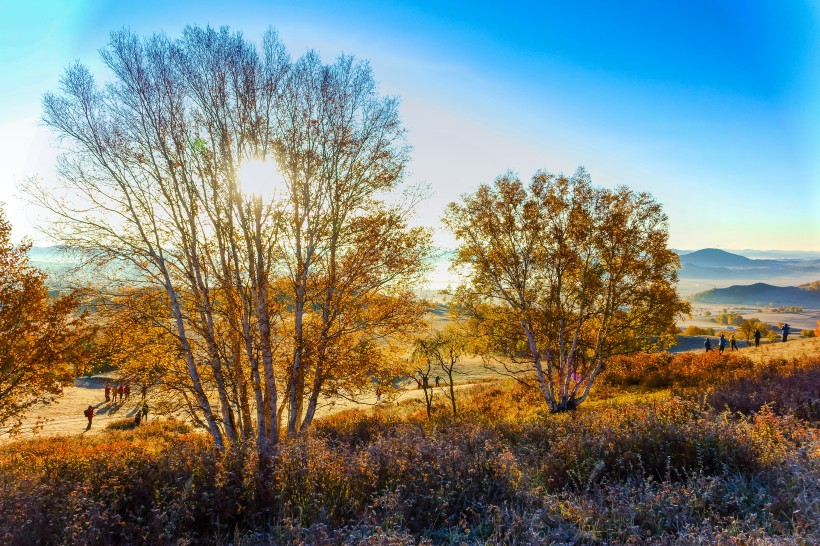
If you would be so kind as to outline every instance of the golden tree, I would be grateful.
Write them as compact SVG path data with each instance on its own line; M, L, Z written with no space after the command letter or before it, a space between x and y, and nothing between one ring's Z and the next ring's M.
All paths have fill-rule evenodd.
M44 97L44 120L66 145L59 171L67 192L64 197L33 182L28 194L57 215L51 235L98 263L128 263L126 282L161 291L160 306L152 305L154 328L163 329L176 345L174 363L184 362L186 390L193 417L206 426L217 446L254 437L261 452L278 442L282 414L286 412L289 435L309 426L322 395L357 391L366 380L354 361L376 363L394 330L412 327L422 313L410 290L425 268L429 233L408 228L404 208L380 202L401 182L408 155L395 99L379 97L368 65L345 57L325 66L313 51L292 62L273 31L266 33L259 48L228 29L189 27L177 41L160 34L143 39L127 31L115 32L101 56L113 76L109 85L99 87L85 66L70 66L62 80L62 93ZM241 163L253 159L270 160L282 174L285 186L271 197L246 194L237 178Z
M74 377L81 373L89 355L87 347L92 331L78 312L78 294L74 293L50 298L46 284L46 274L29 264L28 252L32 244L13 245L10 239L11 227L0 207L0 432L19 430L26 411L34 406L54 401L62 392L63 385L72 383Z
M689 308L677 295L675 288L678 258L667 246L667 223L660 205L647 194L637 194L622 186L613 190L594 187L587 173L580 168L571 178L538 172L527 187L513 174L506 174L448 207L444 221L460 241L454 265L464 267L468 281L460 287L456 301L466 315L483 326L488 349L519 362L526 355L544 399L551 411L570 410L584 401L606 361L612 355L667 346L675 341L675 319Z

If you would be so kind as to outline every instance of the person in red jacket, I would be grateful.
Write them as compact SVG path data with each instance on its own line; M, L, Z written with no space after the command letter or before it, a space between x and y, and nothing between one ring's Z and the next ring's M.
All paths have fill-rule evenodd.
M108 402L110 401L110 395L111 387L109 383L107 383L106 382L104 391L105 397L105 401Z
M86 430L86 431L90 430L90 429L92 425L92 421L94 414L94 410L93 406L89 405L87 409L83 412L84 416L88 419L88 424Z

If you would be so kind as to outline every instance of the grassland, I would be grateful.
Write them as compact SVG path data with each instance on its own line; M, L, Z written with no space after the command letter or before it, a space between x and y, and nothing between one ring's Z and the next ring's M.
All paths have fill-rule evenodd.
M465 386L459 394L460 417L454 419L442 398L429 421L418 398L362 410L352 409L325 416L310 433L281 445L272 458L260 460L252 449L236 446L223 454L215 451L206 436L175 420L158 420L132 430L108 430L93 436L51 437L8 443L0 448L0 543L9 544L692 544L696 543L811 544L820 541L820 407L815 403L820 385L819 340L804 340L733 354L645 355L612 363L593 400L571 413L548 415L535 390L508 380Z

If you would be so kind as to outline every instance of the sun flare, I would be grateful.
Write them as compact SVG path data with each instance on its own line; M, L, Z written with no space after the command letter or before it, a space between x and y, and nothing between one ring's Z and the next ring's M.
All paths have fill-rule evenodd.
M253 194L268 198L282 191L284 187L284 183L277 164L272 160L251 159L241 163L237 176L243 192L247 194Z

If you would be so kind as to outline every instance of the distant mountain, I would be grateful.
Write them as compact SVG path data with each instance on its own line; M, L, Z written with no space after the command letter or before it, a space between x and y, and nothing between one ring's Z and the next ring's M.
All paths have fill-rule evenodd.
M691 297L692 301L700 303L732 304L790 306L796 306L815 307L820 306L820 292L792 286L783 287L762 283L756 283L749 285L735 285L725 288L714 289L699 293Z
M689 264L701 267L754 267L758 266L757 261L735 254L730 253L723 250L712 248L708 248L689 253L681 256L681 260L682 264Z
M798 282L807 276L811 277L820 276L820 259L753 259L715 248L708 248L680 255L680 259L682 268L679 274L680 279L693 279L715 281L722 281L754 280L763 281L769 279L790 278L791 282Z

